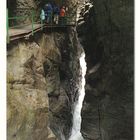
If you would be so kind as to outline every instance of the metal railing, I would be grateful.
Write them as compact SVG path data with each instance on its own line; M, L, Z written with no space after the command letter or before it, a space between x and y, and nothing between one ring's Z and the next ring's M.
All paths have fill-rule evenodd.
M25 26L31 25L31 31L33 36L34 34L35 27L34 29L35 24L40 24L41 26L41 30L43 30L43 26L46 25L47 27L47 25L51 27L56 26L62 26L76 24L76 14L72 15L68 15L64 17L63 18L59 17L58 22L58 24L55 24L53 20L53 15L51 15L51 21L50 23L46 23L46 20L45 22L41 20L40 15L40 13L38 13L33 9L26 8L22 9L20 8L14 11L14 16L9 16L8 9L7 10L7 15L6 19L7 23L7 41L9 44L10 38L9 33L9 29L21 29Z
M7 41L9 44L10 38L9 33L9 29L19 29L25 26L31 25L32 35L34 35L34 25L37 24L41 24L41 29L43 29L43 23L39 17L39 14L37 12L36 13L34 9L25 8L23 9L20 8L14 11L15 13L15 15L10 17L9 16L9 12L7 8L7 15L6 19L7 23Z

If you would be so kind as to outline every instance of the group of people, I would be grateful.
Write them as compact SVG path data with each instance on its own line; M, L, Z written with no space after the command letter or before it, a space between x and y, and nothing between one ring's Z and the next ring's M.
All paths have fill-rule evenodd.
M47 23L47 24L51 24L49 23L54 24L65 23L65 20L66 12L68 9L64 6L61 7L61 8L55 4L47 3L41 11L41 15L40 16L41 20Z

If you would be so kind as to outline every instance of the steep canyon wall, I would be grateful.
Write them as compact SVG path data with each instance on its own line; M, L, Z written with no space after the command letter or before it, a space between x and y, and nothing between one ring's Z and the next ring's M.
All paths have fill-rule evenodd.
M133 56L134 48L134 25L133 20L134 16L133 5L134 4L132 0L124 0L120 1L110 0L92 0L84 6L81 11L78 25L77 29L81 42L84 47L86 54L86 58L88 69L86 77L86 95L82 115L83 120L82 125L82 132L86 140L133 140L133 74L134 76L133 70L134 60Z
M70 131L72 124L72 105L76 99L79 83L79 60L80 54L82 50L79 46L77 40L76 33L74 29L64 29L64 31L53 32L45 33L38 33L32 38L28 40L22 39L18 41L12 42L8 45L7 56L7 90L8 103L7 110L8 136L8 140L12 140L16 139L21 140L54 140L58 139L62 140L63 136L68 139Z

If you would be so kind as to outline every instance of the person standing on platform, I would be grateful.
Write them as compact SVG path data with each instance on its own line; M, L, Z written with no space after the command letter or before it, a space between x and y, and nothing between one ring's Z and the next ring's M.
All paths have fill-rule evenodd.
M43 24L45 20L45 12L43 8L41 11L40 17L42 21Z
M53 9L51 3L49 3L45 5L45 10L46 20L48 24L52 23L52 19Z
M61 10L60 11L60 23L61 25L65 24L65 14L66 16L65 6L62 6Z
M56 4L53 9L54 19L54 23L57 24L58 24L59 17L60 11L60 9Z

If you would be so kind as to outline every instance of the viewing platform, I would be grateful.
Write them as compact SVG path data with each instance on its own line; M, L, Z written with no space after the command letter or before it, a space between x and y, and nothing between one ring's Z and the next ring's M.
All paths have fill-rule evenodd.
M11 41L16 40L21 38L25 38L27 39L31 36L32 36L37 32L45 29L54 28L65 28L69 27L76 26L76 14L73 16L67 16L66 15L64 24L61 20L61 25L60 23L56 24L52 23L54 22L52 20L51 23L46 23L41 20L38 14L38 17L37 15L33 9L30 10L30 9L18 9L18 13L19 11L22 12L24 10L25 13L25 10L28 12L28 15L15 16L9 17L8 10L7 11L7 43L9 43ZM29 23L24 23L28 18ZM23 24L22 22L23 20Z

